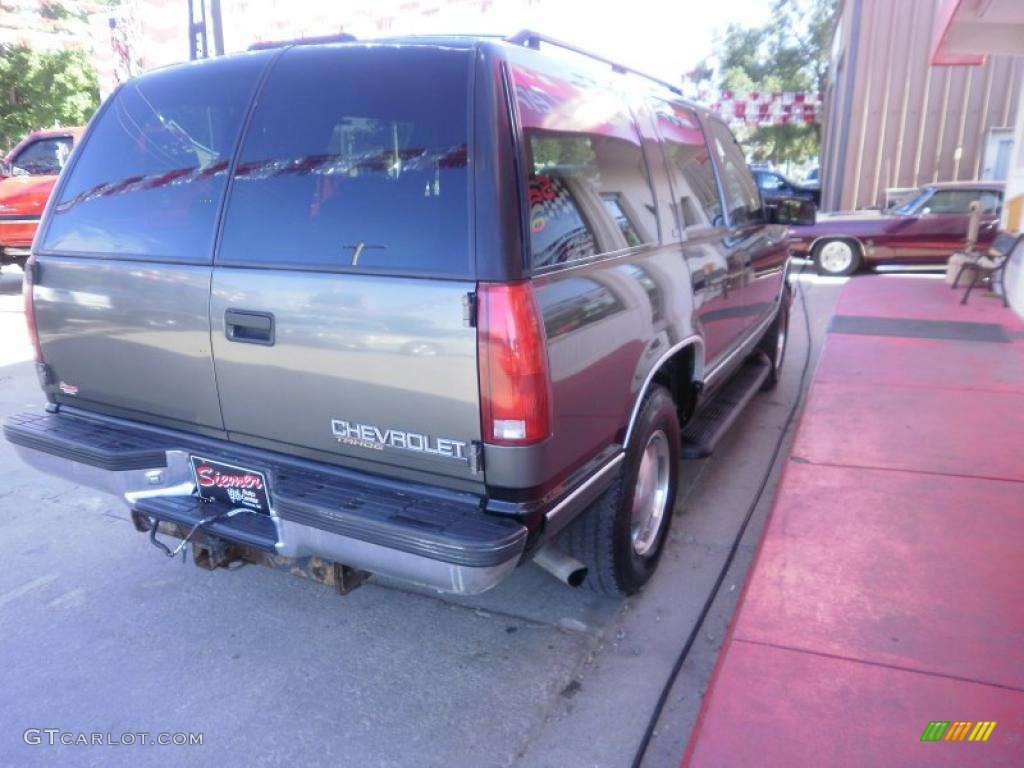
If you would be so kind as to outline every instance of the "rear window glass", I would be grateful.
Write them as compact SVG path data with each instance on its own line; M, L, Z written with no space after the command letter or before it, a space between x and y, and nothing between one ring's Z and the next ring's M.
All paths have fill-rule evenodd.
M268 56L262 55L220 61L215 64L180 67L148 75L124 84L96 121L52 212L43 247L47 251L210 263L217 212L226 186L228 166L252 92Z
M468 94L471 57L468 51L408 48L357 49L350 48L296 48L285 52L268 77L245 138L228 205L219 263L325 270L464 276L472 273L468 229L469 188L467 178Z

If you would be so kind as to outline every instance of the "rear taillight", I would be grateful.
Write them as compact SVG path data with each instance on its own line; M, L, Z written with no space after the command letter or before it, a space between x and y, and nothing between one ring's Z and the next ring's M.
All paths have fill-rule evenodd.
M542 441L551 435L551 388L544 331L531 283L527 282L506 284L480 284L478 294L478 352L483 439L487 443L503 445L524 445Z
M33 294L34 278L37 268L34 255L29 258L24 268L23 289L24 312L28 328L29 337L35 352L35 362L41 363L43 359L35 320Z

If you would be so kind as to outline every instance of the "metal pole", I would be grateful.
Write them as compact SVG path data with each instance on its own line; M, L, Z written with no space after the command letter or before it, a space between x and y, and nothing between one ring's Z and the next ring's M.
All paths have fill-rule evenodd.
M188 23L189 45L189 60L196 60L194 39L195 35L195 31L194 10L192 0L187 0L188 4Z
M194 60L208 57L209 53L204 0L189 0L189 41L190 47L189 56L190 60Z
M214 54L220 56L224 54L224 48L223 29L221 7L221 0L210 0L210 18L212 26L214 45Z

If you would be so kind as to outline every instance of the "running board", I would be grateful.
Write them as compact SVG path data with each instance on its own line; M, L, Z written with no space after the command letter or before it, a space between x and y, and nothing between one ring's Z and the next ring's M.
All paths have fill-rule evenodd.
M749 402L760 389L770 372L770 363L762 354L745 362L706 404L700 407L683 429L681 435L681 456L685 459L696 459L710 456L714 448Z

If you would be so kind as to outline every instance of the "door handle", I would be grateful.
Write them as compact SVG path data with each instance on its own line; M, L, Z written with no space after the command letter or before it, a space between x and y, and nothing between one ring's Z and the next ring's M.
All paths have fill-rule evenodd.
M228 340L243 343L250 343L269 346L274 344L275 338L275 321L272 313L228 309L225 313L225 334Z

